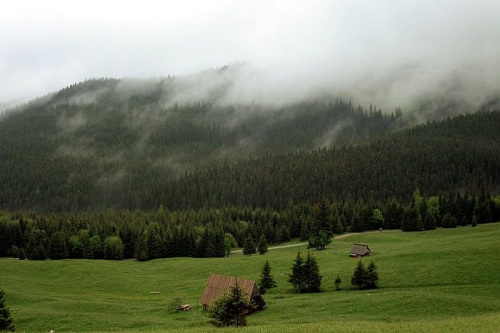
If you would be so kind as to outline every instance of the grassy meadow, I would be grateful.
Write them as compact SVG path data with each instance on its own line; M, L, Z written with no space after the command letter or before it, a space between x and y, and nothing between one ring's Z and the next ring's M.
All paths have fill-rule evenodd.
M141 262L133 260L115 261L93 260L27 261L0 258L0 288L5 289L7 300L18 331L39 332L54 330L58 332L77 331L178 331L193 332L222 331L212 327L198 303L210 273L228 274L258 280L264 261L269 258L278 287L268 292L264 297L268 305L266 310L248 317L249 326L237 332L364 332L409 332L424 331L487 332L499 330L500 311L500 223L412 233L394 232L364 233L333 241L325 251L314 251L323 277L322 292L315 294L296 294L286 280L299 247L270 250L265 256L234 254L229 258L196 259L192 258L175 258ZM368 244L373 252L372 257L361 259L367 263L374 260L380 274L379 289L366 291L355 290L349 283L358 259L349 259L349 249L353 242ZM189 303L194 306L190 312L170 313L167 307L174 297L180 297L184 303ZM338 274L342 280L341 291L335 291L334 280ZM305 255L307 250L303 245L301 250ZM158 290L161 294L149 294Z

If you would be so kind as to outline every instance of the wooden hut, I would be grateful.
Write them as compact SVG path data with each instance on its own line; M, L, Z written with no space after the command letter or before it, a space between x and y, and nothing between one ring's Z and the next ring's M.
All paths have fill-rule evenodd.
M210 305L214 300L230 290L236 283L236 280L248 300L253 301L256 305L258 310L261 310L266 304L259 291L255 281L237 277L234 277L216 274L211 274L207 282L206 287L200 301L206 311Z
M368 245L354 243L351 247L350 252L350 257L353 258L357 258L361 257L368 256L370 255L371 251Z

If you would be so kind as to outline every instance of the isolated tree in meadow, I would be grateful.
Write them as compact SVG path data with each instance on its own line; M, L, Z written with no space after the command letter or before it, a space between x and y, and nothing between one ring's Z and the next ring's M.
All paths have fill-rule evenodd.
M111 236L111 237L107 237L104 242L104 259L115 260L121 260L123 257L123 251L124 249L123 244L119 236Z
M363 261L358 261L358 263L353 274L351 278L351 284L353 285L359 289L363 289L364 286L366 282L366 270L362 262Z
M300 250L299 250L292 266L292 272L289 276L288 282L300 293L300 292L304 291L305 287L305 278L306 272L305 274L304 260L301 255Z
M366 285L365 289L372 289L377 288L377 283L379 279L377 268L373 261L368 265L366 272L366 280L367 278Z
M239 285L237 279L235 285L231 287L228 293L225 293L214 301L208 310L209 317L213 319L213 324L220 327L233 326L239 327L240 326L247 326L246 316L254 309L254 305L248 299Z
M306 286L305 291L310 292L319 292L321 284L322 277L319 271L319 267L315 258L309 251L306 260L304 264L305 286Z
M368 268L365 268L362 262L363 261L359 261L351 278L351 284L360 289L372 289L377 288L377 284L379 277L377 269L373 261L369 264Z
M246 255L251 256L251 254L255 254L256 252L256 246L254 241L250 234L249 234L245 240L243 248L243 254Z
M339 276L338 275L334 281L335 286L337 291L340 290L340 285L342 281L341 280Z
M262 234L259 239L258 246L257 245L258 251L258 253L262 255L268 252L268 245L267 240L264 234Z
M13 324L13 320L10 314L10 309L6 306L5 301L5 293L3 289L0 289L0 332L4 332L5 331L10 332L14 332L15 330L15 325Z
M268 260L266 260L261 275L261 279L259 285L259 289L261 293L261 294L265 294L268 290L276 287L277 286L275 281L272 275L271 274L271 267Z

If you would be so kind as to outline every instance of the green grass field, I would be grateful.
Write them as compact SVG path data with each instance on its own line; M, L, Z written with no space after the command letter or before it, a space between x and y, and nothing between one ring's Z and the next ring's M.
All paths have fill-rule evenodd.
M221 331L212 327L198 303L210 273L230 274L257 280L267 256L279 287L265 294L267 309L248 318L249 326L237 332L363 332L430 332L482 332L500 331L500 312L500 223L416 233L389 232L360 234L334 241L325 251L314 251L323 277L322 292L317 294L296 294L286 281L298 248L286 248L269 251L266 256L234 254L229 258L205 259L177 258L140 262L129 260L119 262L99 260L25 261L11 259L0 259L0 288L4 289L18 331L130 331L161 331L166 330L192 332ZM374 254L363 261L375 261L380 275L379 290L357 291L350 284L350 278L358 259L350 259L348 253L352 242L369 244ZM174 314L167 311L168 305L175 296L194 306L192 311ZM333 280L338 275L342 278L341 291L335 291ZM156 296L150 291L161 291Z

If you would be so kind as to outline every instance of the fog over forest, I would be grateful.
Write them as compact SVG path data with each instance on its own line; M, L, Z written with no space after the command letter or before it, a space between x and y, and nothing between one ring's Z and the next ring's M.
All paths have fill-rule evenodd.
M3 6L0 23L0 85L0 106L4 109L21 100L28 100L93 77L142 78L177 76L185 86L174 99L180 101L205 99L229 102L260 102L276 104L328 97L352 99L358 104L374 103L386 112L400 106L404 112L417 111L425 118L437 110L444 115L484 108L497 108L500 91L500 3L496 1L439 1L411 3L396 1L363 2L359 1L256 1L248 2L187 0L183 1L152 1L145 5L132 1L82 2L44 1L19 1ZM216 78L196 74L212 68L219 68L229 64L238 64L238 70Z

